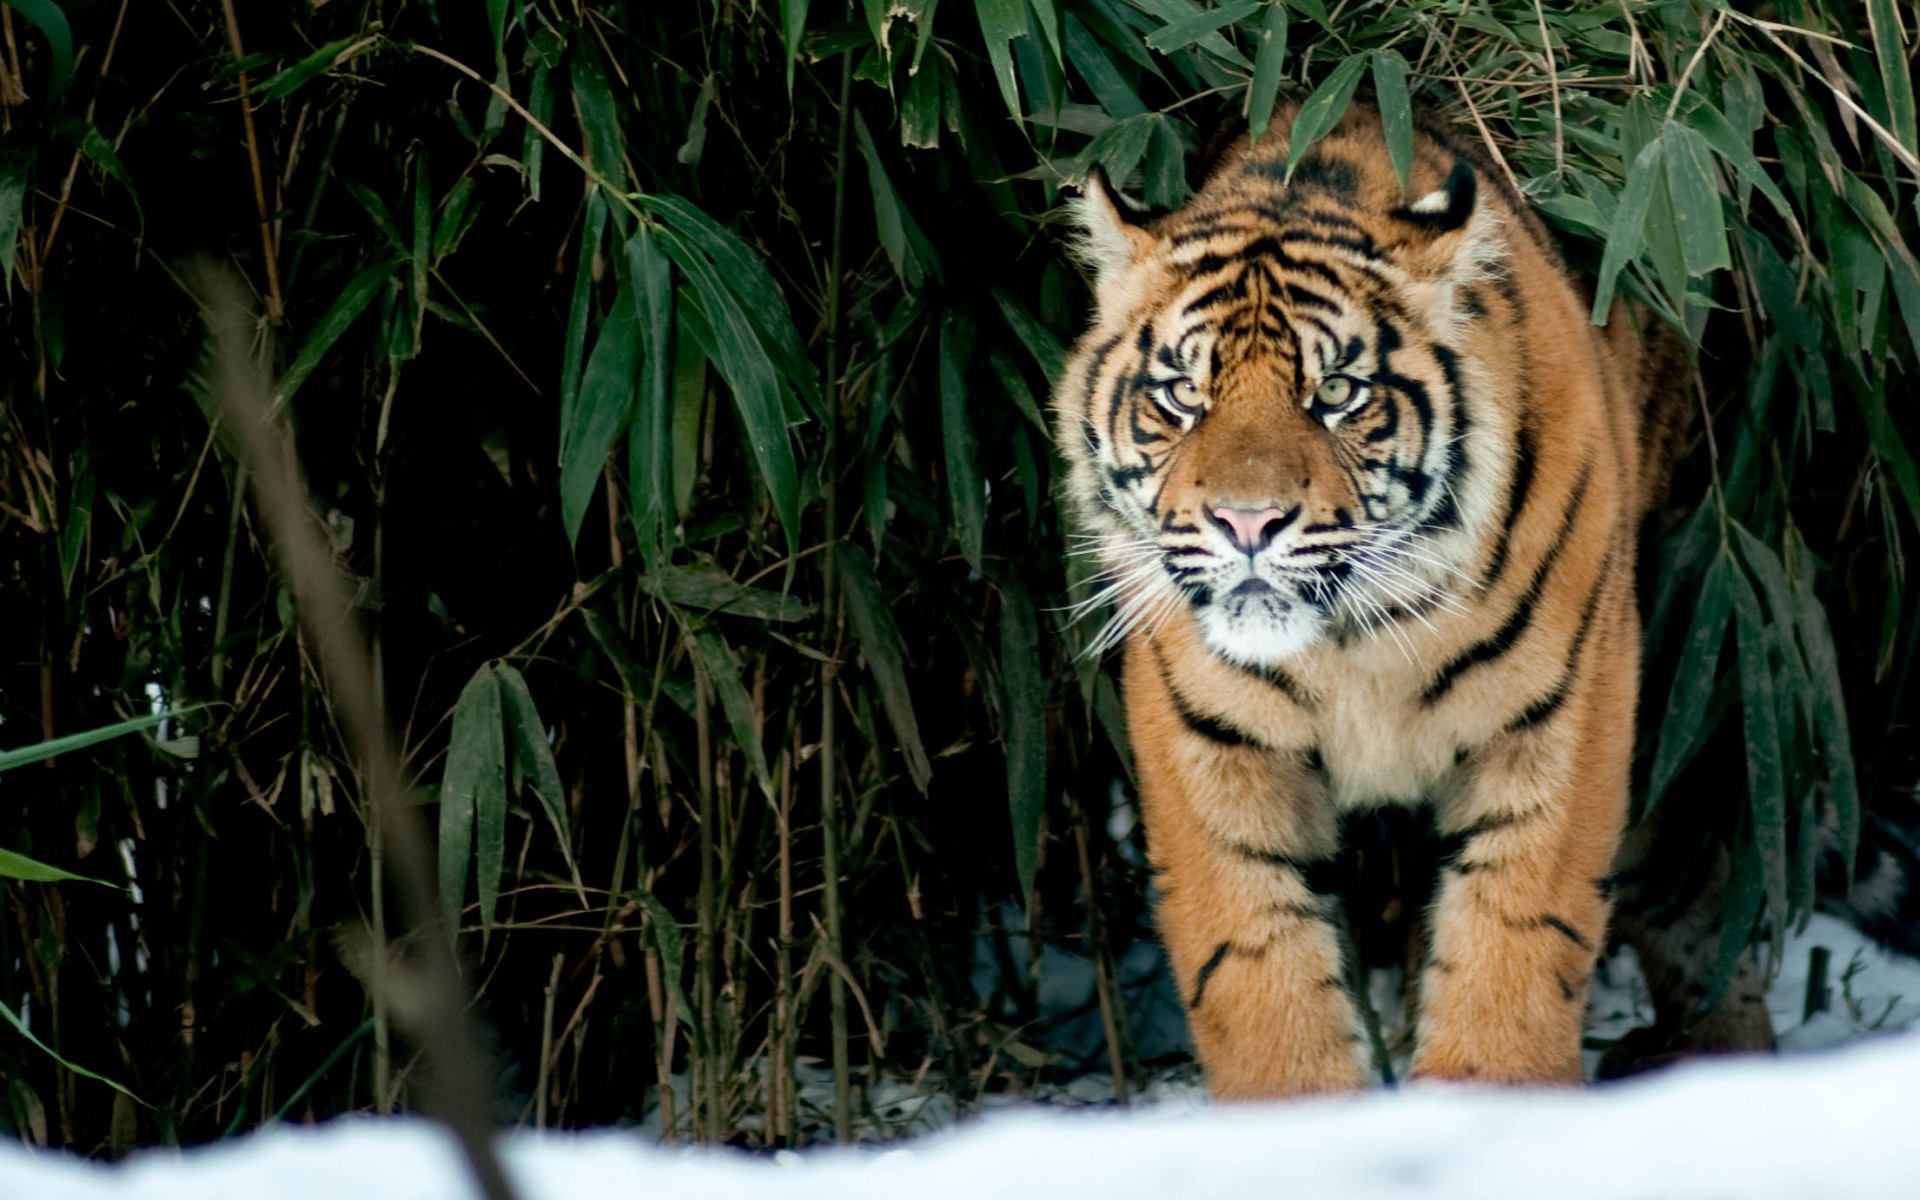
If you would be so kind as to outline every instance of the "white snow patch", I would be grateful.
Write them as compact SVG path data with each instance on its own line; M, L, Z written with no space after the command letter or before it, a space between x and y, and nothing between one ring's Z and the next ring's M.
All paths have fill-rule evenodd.
M1362 1200L1533 1200L1550 1195L1559 1200L1800 1200L1815 1196L1907 1200L1920 1176L1920 1139L1913 1138L1920 1037L1905 1035L1826 1054L1695 1063L1649 1080L1583 1091L1516 1091L1434 1085L1349 1099L1171 1114L1163 1110L1009 1113L903 1148L757 1157L734 1151L664 1149L630 1133L504 1137L503 1155L524 1200L633 1197L648 1200L982 1200L1289 1195ZM146 1152L121 1167L96 1166L67 1157L0 1148L0 1194L37 1200L462 1200L473 1194L448 1137L422 1122L365 1120L267 1132L239 1142L189 1153Z

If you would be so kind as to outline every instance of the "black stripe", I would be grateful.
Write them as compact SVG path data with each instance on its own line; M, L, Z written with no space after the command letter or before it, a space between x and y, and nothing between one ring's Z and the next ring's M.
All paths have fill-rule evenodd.
M1559 933L1584 950L1592 950L1591 945L1571 924L1559 917L1550 914L1539 917L1537 923L1539 927L1549 929Z
M1461 830L1441 835L1436 839L1435 852L1438 865L1443 868L1453 868L1464 874L1473 868L1458 861L1473 842L1485 834L1513 826L1536 815L1536 809L1519 812L1501 812L1488 815Z
M1419 418L1423 449L1431 441L1433 423L1433 411L1426 387L1421 381L1396 373L1390 366L1390 355L1403 347L1404 342L1397 328L1382 317L1376 321L1376 334L1375 351L1378 373L1377 382L1389 386L1397 393L1406 397Z
M1553 567L1564 549L1580 511L1591 473L1590 466L1584 466L1571 494L1554 539L1537 566L1528 587L1503 625L1490 637L1473 644L1445 665L1423 692L1422 704L1431 706L1445 696L1460 676L1472 667L1499 659L1508 653L1529 628L1534 611Z
M1151 644L1163 684L1177 715L1190 731L1219 745L1232 747L1261 745L1254 737L1222 718L1199 712L1183 694L1173 680L1170 667L1158 642Z
M1481 582L1482 590L1489 589L1500 579L1509 554L1511 533L1528 499L1535 472L1534 440L1532 432L1524 420L1516 436L1514 464L1507 507L1493 553Z
M1310 712L1316 709L1317 699L1283 669L1277 666L1251 666L1235 662L1234 666L1242 673L1261 681L1279 691L1298 707Z
M1430 351L1443 372L1451 400L1452 427L1442 470L1441 500L1427 520L1429 526L1439 529L1457 528L1462 518L1457 505L1457 495L1470 468L1466 442L1471 429L1470 408L1465 397L1456 354L1448 346L1434 345Z
M1207 308L1232 300L1244 298L1246 291L1243 273L1232 281L1215 286L1185 306L1180 313L1184 317L1191 316Z
M1196 1010L1202 1003L1207 986L1212 976L1233 948L1231 942L1223 941L1217 946L1196 975L1192 998L1188 1007Z
M1308 890L1316 895L1333 895L1343 890L1339 861L1334 858L1301 858L1245 844L1236 844L1232 848L1240 856L1267 866L1294 872Z
M1284 293L1288 301L1294 305L1315 308L1338 314L1343 311L1342 306L1332 299L1313 290L1295 283L1290 282L1285 285Z
M1505 733L1518 733L1547 721L1564 705L1573 684L1583 646L1590 632L1601 594L1609 582L1612 554L1610 549L1600 568L1600 573L1586 601L1579 624L1571 641L1561 673L1552 689L1509 722L1505 729Z

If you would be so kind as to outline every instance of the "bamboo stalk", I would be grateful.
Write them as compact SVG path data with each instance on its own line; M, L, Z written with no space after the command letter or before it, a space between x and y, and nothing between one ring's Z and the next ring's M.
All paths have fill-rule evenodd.
M1099 900L1099 893L1090 853L1089 822L1084 808L1077 804L1074 832L1086 910L1086 925L1089 951L1095 966L1095 983L1117 1105L1129 1107L1129 1071L1119 1032L1117 1009L1117 989L1113 964L1108 948Z
M542 1130L546 1129L554 1042L553 1021L556 994L565 957L556 953L552 960L551 974L543 995L542 1037L535 1100L535 1129Z
M826 625L824 642L830 653L820 672L820 724L819 769L824 872L823 917L831 957L844 962L840 897L837 785L837 653L843 621L837 571L839 460L840 387L841 285L844 268L844 228L847 174L850 144L852 57L850 51L842 53L829 275L827 282L827 347L824 391L829 409L825 432L823 500L826 548L822 556L822 609ZM846 987L839 973L830 973L828 979L834 1086L833 1123L835 1142L844 1144L851 1140L851 1094Z
M697 740L696 781L699 827L697 832L699 873L696 898L696 974L694 1004L693 1093L696 1099L696 1133L710 1140L718 1141L717 1091L709 1078L716 1066L711 1060L715 997L715 979L717 942L714 906L714 795L709 681L698 652L689 639L688 652L694 665L696 736Z
M775 1032L770 1052L771 1130L783 1145L793 1143L793 1054L795 1042L791 949L793 934L793 891L791 825L793 791L792 768L799 754L800 728L795 723L788 750L781 759L777 820L779 901L774 974L775 996L772 1019Z
M267 301L267 316L270 323L278 325L283 318L283 303L278 273L276 249L268 206L260 150L253 117L248 75L243 69L237 75L240 106L262 241L264 264L268 282ZM244 62L245 55L233 0L221 0L229 43L235 62Z

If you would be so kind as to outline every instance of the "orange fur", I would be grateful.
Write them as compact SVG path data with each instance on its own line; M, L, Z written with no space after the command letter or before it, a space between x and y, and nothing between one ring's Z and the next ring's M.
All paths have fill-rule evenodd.
M1633 582L1637 522L1664 471L1652 446L1669 438L1675 360L1620 318L1598 331L1539 223L1516 197L1440 129L1421 129L1409 189L1399 187L1374 112L1357 105L1285 181L1287 111L1260 143L1239 145L1183 210L1149 224L1131 223L1096 180L1079 203L1080 254L1096 274L1098 310L1054 397L1076 515L1115 577L1113 641L1125 639L1125 693L1151 854L1165 895L1158 916L1215 1094L1243 1098L1360 1087L1369 1068L1329 881L1343 814L1382 804L1428 804L1452 849L1436 889L1420 990L1416 1074L1515 1082L1576 1082L1586 983L1608 922L1604 883L1625 819L1640 641Z

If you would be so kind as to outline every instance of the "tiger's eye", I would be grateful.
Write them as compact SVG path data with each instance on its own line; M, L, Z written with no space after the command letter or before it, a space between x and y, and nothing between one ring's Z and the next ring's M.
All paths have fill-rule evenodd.
M1163 414L1183 431L1190 428L1204 408L1204 397L1195 384L1188 379L1178 379L1160 383L1154 387L1150 395Z
M1319 404L1332 409L1339 409L1345 405L1353 390L1353 382L1345 376L1335 375L1327 378L1319 387L1315 398Z

